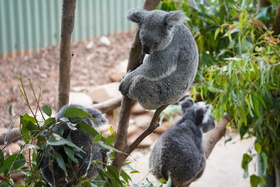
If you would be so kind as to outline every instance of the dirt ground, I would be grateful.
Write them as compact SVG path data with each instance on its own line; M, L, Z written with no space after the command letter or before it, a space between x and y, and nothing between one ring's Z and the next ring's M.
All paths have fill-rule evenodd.
M39 93L40 87L42 88L42 94L41 103L49 105L54 109L56 108L58 87L59 48L59 45L47 47L33 52L29 55L21 57L15 57L0 61L0 127L7 127L12 118L8 112L8 108L11 104L13 107L13 114L24 113L29 112L29 111L18 87L20 83L18 77L22 76L31 103L34 107L35 101L27 81L31 80L36 92ZM132 43L134 35L134 31L127 31L107 36L107 40L103 38L95 38L72 43L72 47L71 48L73 56L71 64L71 88L78 87L89 87L103 84L111 82L109 75L109 70L117 64L128 58L128 53Z

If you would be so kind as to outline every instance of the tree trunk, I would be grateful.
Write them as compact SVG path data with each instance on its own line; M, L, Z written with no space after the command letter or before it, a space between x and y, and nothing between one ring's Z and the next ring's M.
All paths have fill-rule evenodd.
M76 0L63 0L62 20L61 21L61 36L60 51L59 72L58 96L58 106L57 110L58 110L69 102L70 82L70 77L71 59L72 55L70 50L71 36L74 26L75 14L76 4Z
M274 33L274 35L279 35L280 33L280 4L279 4L276 11L276 15L274 19L273 29Z
M120 118L117 131L118 136L115 142L115 148L125 153L115 153L115 157L112 163L113 167L114 166L120 171L121 168L124 162L128 155L127 153L131 152L132 151L127 143L127 131L129 123L131 104L132 106L132 100L126 96L123 96L123 100L121 105ZM139 65L139 61L141 54L142 48L139 37L139 31L137 31L135 35L134 41L130 50L129 55L127 70L132 70L136 69ZM149 10L154 10L161 0L146 0L144 5L144 9Z

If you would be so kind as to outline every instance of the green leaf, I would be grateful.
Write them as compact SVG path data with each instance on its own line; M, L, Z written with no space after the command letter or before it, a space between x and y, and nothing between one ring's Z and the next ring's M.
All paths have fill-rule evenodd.
M78 108L69 108L64 112L64 116L70 118L80 117L81 118L89 118L94 121L94 118L89 114L83 110Z
M63 146L64 150L67 155L74 163L78 163L78 161L75 157L75 151L73 151L73 149L67 146Z
M0 173L9 172L9 171L13 171L25 165L26 161L24 156L21 154L15 153L17 154L14 154L10 156L5 159L3 164L0 168Z
M51 117L52 114L52 110L50 106L46 105L45 104L42 108L43 112L50 117Z
M55 118L49 118L45 120L44 125L45 126L49 127L50 125L54 124L55 120Z
M54 152L54 157L60 168L66 173L67 173L66 167L62 156L58 153L56 152Z
M120 175L127 183L130 181L131 181L131 177L123 170L121 170Z
M12 105L10 105L8 109L8 111L11 117L12 116L13 116L12 112L13 114L12 109Z
M172 183L171 177L170 174L166 183L166 187L171 187Z
M67 125L70 129L75 131L76 129L77 131L76 124L69 122L66 123Z
M258 184L262 183L263 185L265 182L265 180L264 179L259 177L255 175L251 175L250 178L251 187L258 187Z
M106 144L110 144L114 142L117 137L118 136L108 136L106 139Z
M28 115L28 114L24 114L26 115L20 117L20 122L22 125L20 130L22 135L23 135L22 137L25 142L27 142L29 140L30 136L28 133L30 133L30 132L39 130L39 128L35 123L38 121L33 117Z
M82 131L88 134L93 137L94 137L99 134L94 128L90 126L86 123L83 121L79 121L77 124L77 128ZM103 137L100 139L104 142L106 142L106 139Z
M95 136L93 142L98 142L102 139L102 135L99 134Z
M0 168L4 163L4 155L2 149L0 149Z
M60 137L60 139L59 140L55 139L55 137L54 136L50 136L49 141L48 140L47 145L58 146L67 145L74 148L75 150L75 151L79 152L83 152L85 153L82 148L79 147L75 145L75 144L68 140L64 138Z
M260 154L262 149L262 147L260 143L256 142L255 145L255 150L258 151L256 152Z
M249 176L248 171L248 165L252 160L251 156L247 154L243 154L242 165L243 170L244 168L244 172L243 177L246 178Z

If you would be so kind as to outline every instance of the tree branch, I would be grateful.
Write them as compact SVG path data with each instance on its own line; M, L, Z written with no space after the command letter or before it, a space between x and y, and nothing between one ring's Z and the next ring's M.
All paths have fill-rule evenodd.
M59 72L58 96L58 106L57 110L58 110L63 106L69 103L70 81L70 77L71 59L72 55L70 50L71 36L74 26L75 17L76 1L77 0L63 0L62 20L61 21L61 36L60 51Z
M88 107L91 108L97 109L101 111L101 113L105 113L115 109L121 106L122 98L122 96L119 96L115 97L106 101L96 104L94 104Z
M227 124L232 120L233 120L233 116L229 115L225 115L227 116L221 117L221 118L217 124L217 126L212 130L208 132L204 135L203 142L203 146L205 153L206 158L208 158L210 155L217 142L224 136L226 129Z
M144 139L145 138L152 133L153 133L158 126L158 119L161 113L167 106L168 105L164 106L163 106L157 109L154 114L151 122L148 128L141 134L140 135L129 147L129 155L136 147L137 149L137 147Z
M274 35L279 35L280 33L280 4L279 4L276 11L276 15L274 19L273 29L274 33Z
M7 135L8 131L6 132L1 133L0 136L0 145L8 144L12 142L14 142L21 139L22 137L20 131L20 129L18 128L15 128L11 129L11 131L9 135Z

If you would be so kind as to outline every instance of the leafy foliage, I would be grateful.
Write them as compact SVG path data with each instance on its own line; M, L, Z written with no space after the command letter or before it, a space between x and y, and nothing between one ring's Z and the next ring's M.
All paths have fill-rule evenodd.
M194 96L198 92L209 102L214 106L217 119L227 113L234 117L234 125L239 131L241 138L256 137L255 149L260 156L264 175L271 172L275 163L279 163L280 145L280 81L279 77L280 73L280 42L279 37L275 36L271 30L275 15L277 6L280 1L272 0L270 7L264 7L257 11L257 1L235 0L224 1L220 0L214 1L198 1L194 0L182 1L178 1L164 0L159 7L160 9L171 10L184 10L189 18L188 24L197 42L201 54L200 65L193 92ZM244 177L248 177L248 165L255 155L250 151L243 156L242 167L244 170ZM252 187L260 183L264 183L263 179L255 175L251 175L250 178Z
M68 118L78 118L76 119L90 118L94 120L90 114L78 108L70 108L65 111L65 117L61 118L59 122L55 122L55 118L52 117L52 109L46 105L41 108L39 106L39 101L36 101L37 105L35 111L31 110L32 115L26 114L20 116L20 130L24 144L21 148L20 152L9 156L5 158L3 153L3 149L0 149L0 172L5 178L0 182L0 186L13 186L22 187L27 186L44 187L48 187L49 185L41 176L39 167L41 158L40 153L43 153L54 159L65 173L67 172L67 167L71 167L69 163L78 163L77 159L84 150L72 143L70 136L66 138L62 137L64 130L63 128L58 129L54 134L53 129L57 123L65 123L72 131L80 130L94 137L93 143L99 143L102 149L110 150L107 154L109 158L104 170L97 168L99 175L93 180L83 177L80 178L76 186L81 187L110 186L118 187L127 186L132 182L129 173L138 173L128 163L124 163L123 168L119 173L115 167L110 164L115 152L121 152L112 146L117 136L111 126L110 130L111 135L105 138L93 128L81 120L74 121L69 121ZM13 172L22 172L25 176L24 185L15 185L13 180L10 177ZM53 146L62 146L68 158L68 163L64 163L63 157L53 149ZM29 108L33 108L28 104L30 103L27 97L26 90L21 76L20 78L21 85L20 89ZM153 186L162 187L163 183L159 182L155 185L149 182L144 186ZM41 116L47 115L42 119L38 119L38 111ZM30 80L30 86L33 93L36 94ZM100 160L95 161L92 159L92 163L100 162ZM133 184L135 187L143 185ZM12 112L12 106L8 110ZM34 98L41 98L34 95Z

